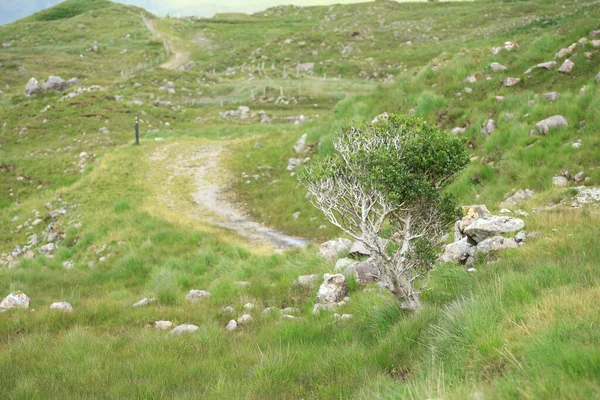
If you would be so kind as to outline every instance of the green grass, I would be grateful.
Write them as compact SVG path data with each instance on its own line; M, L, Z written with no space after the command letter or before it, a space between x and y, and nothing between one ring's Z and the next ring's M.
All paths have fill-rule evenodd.
M319 241L339 235L310 204L302 187L286 167L296 141L306 132L313 159L330 155L332 140L343 123L368 121L382 112L414 113L447 131L461 125L473 160L450 189L463 204L484 204L496 212L508 192L531 187L538 195L517 206L527 211L564 199L573 193L552 188L551 178L566 167L573 174L585 170L589 186L600 184L598 156L600 117L599 85L595 80L600 53L589 45L577 49L573 74L541 71L522 73L598 27L598 9L589 1L554 2L535 0L512 2L487 1L417 4L383 2L308 8L282 7L251 16L222 15L214 19L161 19L156 25L187 51L198 65L186 71L168 71L150 67L164 56L163 42L146 31L138 9L110 3L71 1L0 29L0 42L12 42L11 48L1 48L0 144L0 254L9 252L49 226L48 212L64 205L68 211L55 225L64 235L54 256L23 260L16 269L0 268L0 297L19 289L31 296L31 309L0 314L0 385L6 398L103 398L466 399L476 391L491 399L594 399L600 392L599 312L600 252L597 245L598 208L532 213L525 219L527 231L543 233L519 249L479 258L473 275L454 265L438 265L427 279L422 312L406 315L388 292L364 292L356 282L349 284L351 301L340 312L354 314L352 320L337 322L331 314L312 315L316 289L299 289L291 284L298 275L329 272L334 266L316 256L314 247L276 255L225 230L203 223L191 197L196 187L192 176L169 177L172 159L155 156L164 147L172 157L186 157L196 149L217 141L225 147L221 174L233 199L255 219L286 232ZM32 75L41 80L52 74L83 79L85 86L100 84L104 89L58 103L62 94L48 93L25 99L22 88ZM272 123L220 118L219 113L243 105L270 115ZM198 333L178 338L151 327L155 320L200 325ZM529 133L538 120L561 113L570 125L543 135ZM254 302L254 323L231 333L223 329L230 319L240 317L245 303ZM262 315L263 307L298 307L302 318L282 321L277 314ZM213 297L193 305L184 299L190 289L210 290ZM55 301L71 301L76 312L62 315L47 309ZM519 43L520 48L493 56L489 49L509 40ZM297 62L316 62L313 77L294 74ZM499 129L487 138L480 134L480 124L493 117ZM132 146L134 114L139 114L142 146ZM508 76L523 78L518 86L506 89L499 84ZM547 104L542 95L550 90L562 93L557 102ZM143 309L130 306L145 296L158 299ZM176 84L175 95L157 90L169 80ZM307 115L311 120L295 126L286 117ZM510 70L493 74L489 63L500 62ZM153 107L156 99L172 102L172 107ZM274 104L282 89L289 104ZM476 84L461 83L468 74L477 76ZM36 209L44 222L32 227ZM100 52L87 52L97 39ZM64 261L74 261L74 269L63 269ZM222 310L228 304L235 308L233 316ZM342 47L351 45L353 51L341 54ZM570 146L581 138L581 149Z

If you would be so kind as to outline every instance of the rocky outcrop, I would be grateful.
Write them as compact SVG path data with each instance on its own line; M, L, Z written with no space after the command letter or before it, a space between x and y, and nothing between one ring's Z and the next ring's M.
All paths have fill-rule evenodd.
M477 219L470 223L463 231L465 234L476 242L479 243L489 237L503 234L516 232L521 230L524 228L524 224L523 220L516 218L504 216L492 216L492 217Z

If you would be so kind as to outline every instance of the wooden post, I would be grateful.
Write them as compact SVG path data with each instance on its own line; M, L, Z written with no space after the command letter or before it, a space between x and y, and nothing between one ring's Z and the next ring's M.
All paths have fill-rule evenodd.
M139 117L137 113L135 116L135 144L137 145L141 144L139 142Z

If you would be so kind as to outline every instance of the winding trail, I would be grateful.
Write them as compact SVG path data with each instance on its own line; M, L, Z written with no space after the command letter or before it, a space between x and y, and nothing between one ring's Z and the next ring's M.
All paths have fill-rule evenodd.
M178 212L183 212L187 217L192 218L200 222L227 229L252 242L272 247L279 251L295 248L304 248L309 242L299 238L288 236L253 220L229 200L225 194L224 174L220 165L221 157L226 148L224 144L216 142L203 145L199 144L195 145L176 143L162 145L150 155L150 161L156 164L163 165L167 173L164 188L161 195L163 201L171 208L176 208ZM174 187L181 178L192 178L194 187L191 196L193 201L183 205L174 194Z
M149 18L142 14L142 18L149 31L154 35L162 39L168 54L171 55L169 59L159 66L161 68L171 70L179 70L190 58L190 53L179 48L176 44L176 40L169 36L163 33L157 28L155 20Z

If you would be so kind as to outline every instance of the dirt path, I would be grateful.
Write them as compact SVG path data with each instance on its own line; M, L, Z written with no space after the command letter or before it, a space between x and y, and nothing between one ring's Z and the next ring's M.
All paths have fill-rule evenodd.
M212 143L205 145L194 145L173 143L159 147L149 158L154 163L166 166L167 176L162 195L162 201L166 202L168 207L173 208L198 221L230 230L247 239L251 242L269 246L281 251L292 248L301 248L306 246L307 242L301 239L288 236L251 219L225 196L224 174L220 166L221 155L226 150L225 145L218 143ZM175 186L183 179L193 180L192 204L183 205L174 193Z
M154 35L162 39L165 45L165 47L170 57L170 58L158 67L170 70L177 70L189 61L190 53L179 49L175 40L159 31L154 20L148 18L142 14L142 18L149 31Z

